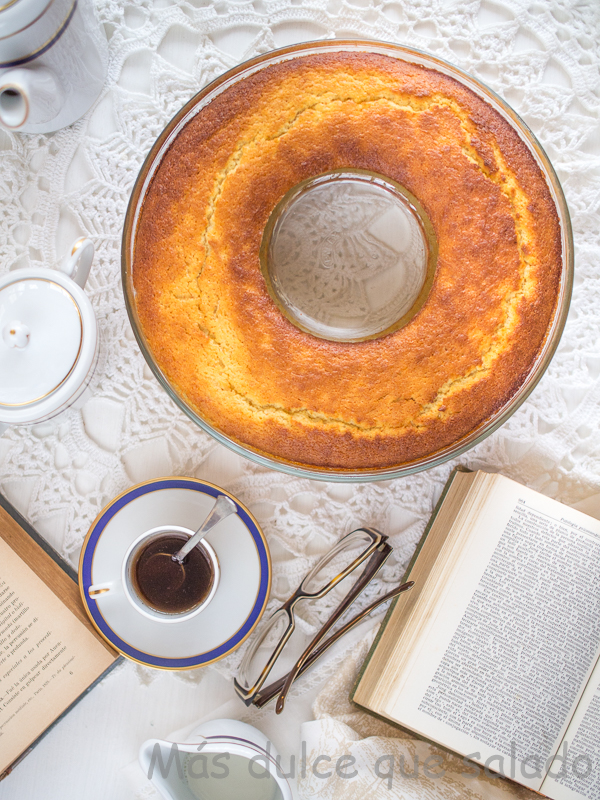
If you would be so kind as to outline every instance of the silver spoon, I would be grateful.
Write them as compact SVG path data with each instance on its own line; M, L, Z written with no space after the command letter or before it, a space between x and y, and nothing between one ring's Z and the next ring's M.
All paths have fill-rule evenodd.
M231 499L224 495L219 495L215 504L202 524L195 533L191 536L180 550L171 556L172 560L181 564L187 555L206 535L210 530L220 522L231 514L237 512L236 505Z

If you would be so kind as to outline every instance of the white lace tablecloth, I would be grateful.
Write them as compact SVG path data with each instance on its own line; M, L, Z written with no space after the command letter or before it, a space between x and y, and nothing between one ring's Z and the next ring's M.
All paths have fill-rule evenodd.
M264 469L227 451L189 421L160 388L138 350L125 311L120 282L120 237L128 197L142 160L166 122L201 86L244 59L293 42L325 38L374 38L400 42L435 53L480 78L513 105L541 141L560 177L572 215L576 249L576 279L571 314L556 356L533 395L500 430L460 459L470 467L496 470L571 505L600 494L600 4L597 0L139 0L97 0L97 11L109 39L111 61L106 88L92 110L74 126L45 137L0 132L0 273L25 266L55 266L74 238L85 234L95 241L98 252L87 288L101 329L101 353L92 396L81 411L70 410L56 422L6 431L0 439L0 490L74 566L83 537L102 506L128 486L154 477L179 474L201 477L226 487L250 507L268 535L274 564L272 604L284 599L317 556L341 535L359 524L373 525L389 534L396 550L380 581L393 582L411 554L453 463L407 478L371 484L338 485L298 479ZM126 663L80 704L0 787L1 800L132 797L120 769L133 760L142 741L190 723L227 695L239 653L204 670L171 675ZM320 620L307 615L303 624L309 632Z

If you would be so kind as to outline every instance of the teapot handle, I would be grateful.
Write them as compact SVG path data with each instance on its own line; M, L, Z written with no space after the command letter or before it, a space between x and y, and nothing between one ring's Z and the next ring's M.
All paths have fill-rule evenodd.
M81 238L74 242L70 254L61 266L61 270L74 280L79 286L84 287L88 278L94 256L95 250L94 246L91 240L86 238Z

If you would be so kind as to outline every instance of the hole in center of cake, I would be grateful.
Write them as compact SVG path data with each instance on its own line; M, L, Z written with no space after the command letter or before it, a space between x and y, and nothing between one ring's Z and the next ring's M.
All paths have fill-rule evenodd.
M261 264L269 292L284 315L299 328L317 337L335 341L354 342L380 337L404 326L424 304L433 280L437 250L433 228L419 201L403 187L386 177L368 171L347 169L330 172L302 182L288 192L273 211L264 232L261 250Z

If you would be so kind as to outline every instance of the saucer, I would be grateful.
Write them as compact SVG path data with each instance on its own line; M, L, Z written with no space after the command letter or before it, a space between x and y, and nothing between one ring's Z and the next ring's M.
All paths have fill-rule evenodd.
M207 482L190 478L161 478L132 487L105 507L92 525L83 545L79 568L79 586L84 606L93 624L110 645L129 658L148 666L174 670L200 667L224 657L233 651L249 636L261 617L268 599L271 580L271 563L266 539L257 522L247 509L229 493ZM129 546L143 532L161 525L176 525L196 530L207 515L219 494L225 494L236 503L237 512L224 520L206 538L216 552L222 570L219 586L209 605L196 617L167 625L141 615L126 599L121 580L121 565ZM90 585L112 583L115 589L94 599L87 595Z

